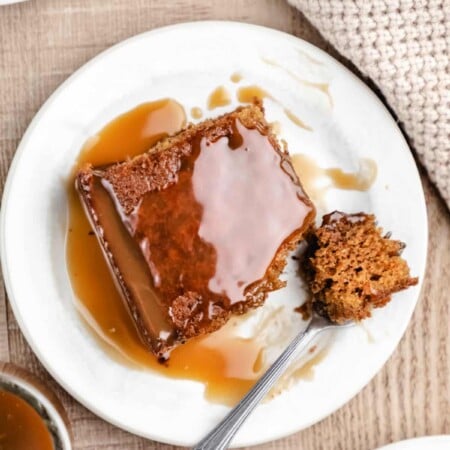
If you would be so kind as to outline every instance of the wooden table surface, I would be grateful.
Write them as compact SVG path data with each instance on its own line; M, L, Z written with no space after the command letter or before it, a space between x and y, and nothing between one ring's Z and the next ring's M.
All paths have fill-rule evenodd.
M282 0L183 0L172 1L126 0L33 0L10 6L0 7L0 181L3 186L10 163L20 139L34 115L54 89L76 69L101 51L125 38L153 28L173 23L203 19L224 19L256 23L288 32L305 39L330 52L336 54L299 12L290 7ZM397 440L425 435L450 433L450 319L448 293L450 281L450 215L434 189L422 175L428 208L430 235L427 273L420 301L405 335L394 354L381 371L361 393L334 414L315 425L288 438L257 447L266 450L323 449L368 450ZM25 341L15 320L2 287L0 297L0 360L13 362L35 373L52 386L65 405L72 425L76 449L151 449L168 450L174 447L147 441L115 428L94 416L56 385L40 364Z

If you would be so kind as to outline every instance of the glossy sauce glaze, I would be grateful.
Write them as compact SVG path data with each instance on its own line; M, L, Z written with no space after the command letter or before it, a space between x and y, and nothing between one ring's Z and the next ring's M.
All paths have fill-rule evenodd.
M221 107L229 105L231 102L231 98L230 94L227 89L223 86L219 86L211 92L208 98L207 105L208 109L211 110Z
M8 391L0 390L0 449L9 450L54 450L54 446L52 437L45 423L37 411L22 398Z
M268 92L262 88L256 85L251 85L245 86L240 87L237 91L237 98L239 102L244 103L252 103L255 98L259 100L263 100L266 98L272 98Z
M302 231L312 220L313 208L297 181L289 160L278 148L262 123L258 122L247 129L237 118L251 112L260 113L259 109L252 107L222 118L212 126L208 122L181 135L182 148L172 142L169 150L150 153L126 163L80 173L77 182L99 238L144 340L161 358L168 358L167 350L177 343L193 336L213 331L223 324L230 313L245 311L252 302L262 302L260 288L275 256L284 243Z
M101 132L88 139L79 158L79 162L88 162L95 166L121 161L136 156L152 146L155 142L168 135L175 133L186 124L186 117L183 107L173 99L164 99L153 102L144 103L119 116L106 125Z
M258 85L241 86L237 91L237 98L240 103L248 104L251 103L256 99L261 101L267 98L281 105L281 102L275 98L269 93ZM308 131L312 131L312 128L303 121L288 108L283 107L283 110L286 116L292 123L300 128L304 129Z
M210 400L233 404L250 388L259 377L264 366L263 348L259 341L235 336L232 321L219 331L203 338L195 338L173 350L169 361L162 365L150 354L141 341L130 316L115 285L103 255L71 182L69 186L69 226L67 238L67 261L72 285L79 302L79 308L84 318L109 345L115 355L121 355L131 363L148 367L169 377L202 381L206 387L206 395ZM173 99L141 106L117 118L96 135L95 140L90 140L81 153L76 168L93 161L99 166L144 152L161 136L178 131L185 123L184 111ZM192 177L185 180L192 194L203 177L197 177L208 166L215 167L208 159L212 154L206 142L199 142L196 157L199 164ZM239 128L231 150L226 139L215 143L217 152L226 157L247 159L253 156L242 147L238 134L248 132ZM206 206L207 217L201 232L206 240L214 241L214 231L215 211ZM223 260L223 270L231 263L225 247L224 253L216 255L217 260ZM221 290L225 280L213 279L210 289ZM144 219L138 217L134 222L137 230L148 226ZM233 279L234 285L229 294L233 298L238 295L233 289L241 289L246 285L238 286ZM143 131L157 128L157 135L152 137ZM117 146L116 141L110 136L122 136L122 145ZM264 270L260 261L254 260L256 270ZM277 163L277 155L272 151L273 161L265 161L270 164ZM141 207L153 209L151 202L147 201ZM254 170L262 170L257 163ZM158 121L158 126L152 123L153 119ZM207 199L200 199L201 202L208 203ZM141 124L141 128L137 127L135 121ZM218 166L213 170L220 170L222 165ZM159 121L162 116L165 122ZM237 179L233 183L242 182Z
M126 217L130 233L138 242L152 270L153 282L161 297L170 300L176 298L179 292L188 291L200 294L201 298L210 299L204 305L204 315L208 320L216 302L228 307L242 300L252 283L263 278L268 267L279 246L304 222L311 209L300 200L303 193L284 170L280 170L282 155L276 152L267 136L255 129L247 129L237 120L232 134L213 142L203 138L195 143L192 154L182 160L176 183L166 189L147 193L140 204Z

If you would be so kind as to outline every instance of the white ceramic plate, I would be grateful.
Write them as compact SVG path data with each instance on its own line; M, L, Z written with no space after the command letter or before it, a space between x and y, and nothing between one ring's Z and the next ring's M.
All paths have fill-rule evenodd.
M450 435L441 435L439 436L430 436L411 439L406 440L384 446L379 448L378 450L450 450Z
M36 116L22 140L11 168L3 199L1 246L4 276L14 313L27 340L43 364L61 385L85 406L106 420L126 430L155 440L182 445L191 445L206 433L228 411L225 406L208 403L203 396L203 386L195 382L167 379L147 371L134 370L111 359L99 346L77 314L65 265L64 245L67 203L64 182L84 141L114 117L142 102L172 96L186 107L205 106L207 95L221 83L235 90L229 76L238 70L244 77L242 84L257 84L265 88L313 128L312 132L299 128L287 119L278 106L267 101L268 119L281 121L281 134L289 143L291 152L302 152L314 157L322 166L337 166L354 171L361 157L373 158L378 166L378 177L369 192L331 190L326 200L332 209L374 212L383 226L408 245L404 253L414 275L423 278L427 244L427 227L424 197L416 167L404 138L384 106L364 84L327 54L300 39L262 27L226 22L198 22L168 27L136 36L102 53L71 76L51 97ZM303 380L257 409L236 437L235 446L250 445L282 437L313 424L336 410L361 390L380 369L394 350L404 332L418 298L420 285L399 294L386 308L377 311L363 326L335 333L329 355L316 367L313 381ZM284 297L298 302L294 269L287 273L289 287L272 297L268 304ZM329 84L333 107L324 93L298 81L292 74L301 79ZM267 59L278 62L292 73L267 63Z

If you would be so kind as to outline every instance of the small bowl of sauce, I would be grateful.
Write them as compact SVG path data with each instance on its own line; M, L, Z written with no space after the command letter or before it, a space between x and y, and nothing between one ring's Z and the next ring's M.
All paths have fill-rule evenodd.
M53 392L31 374L11 364L0 362L0 450L71 450L72 446L67 417L61 404Z

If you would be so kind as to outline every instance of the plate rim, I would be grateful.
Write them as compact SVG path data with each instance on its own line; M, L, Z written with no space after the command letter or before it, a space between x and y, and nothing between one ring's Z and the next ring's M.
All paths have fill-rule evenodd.
M30 136L39 124L41 118L47 111L63 90L93 65L97 63L111 52L138 40L179 29L186 29L218 25L219 26L243 28L249 31L263 31L272 36L296 43L300 41L303 46L318 54L329 62L337 66L362 87L382 108L385 114L386 120L390 122L400 136L406 148L410 150L404 157L412 159L414 175L420 186L420 202L423 206L424 218L424 236L423 240L425 259L421 273L417 274L419 281L417 297L411 309L408 319L401 328L401 332L391 352L387 354L385 360L376 370L370 379L353 389L347 400L336 405L331 410L305 424L272 436L271 441L286 437L307 428L331 415L351 400L366 386L371 382L392 356L411 321L412 316L418 302L421 298L428 257L428 216L422 182L420 177L420 173L405 135L398 126L389 109L374 92L371 88L339 61L325 51L303 39L283 31L260 25L251 24L244 22L224 20L202 20L177 23L152 29L129 37L105 49L84 63L70 75L54 90L32 118L15 151L4 186L0 216L0 257L5 288L9 302L21 331L31 349L45 369L70 396L94 414L112 425L141 437L172 445L186 445L186 442L173 438L167 439L150 432L143 433L132 427L125 427L116 421L113 416L97 410L96 406L74 393L70 385L56 375L54 370L34 343L18 311L18 303L14 296L7 263L6 240L6 224L11 196L9 194L14 181L16 171L25 152ZM237 442L239 446L254 446L269 441L265 439L254 439ZM231 444L232 449L238 445Z
M396 450L400 446L406 444L409 446L411 443L412 445L424 443L425 444L430 444L438 442L447 443L450 445L450 434L438 434L434 435L422 436L417 437L409 438L387 444L374 450ZM415 450L412 447L411 450Z

